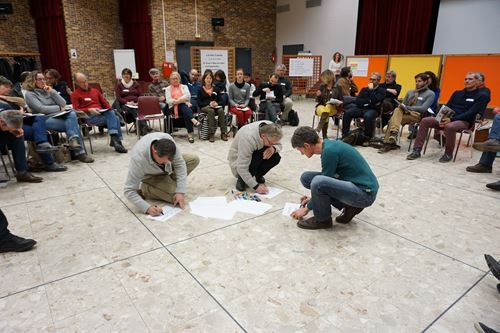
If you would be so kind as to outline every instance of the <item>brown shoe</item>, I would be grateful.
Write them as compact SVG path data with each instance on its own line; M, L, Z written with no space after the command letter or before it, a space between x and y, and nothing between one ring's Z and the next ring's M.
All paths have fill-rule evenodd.
M331 217L325 221L321 221L317 220L314 216L307 219L302 219L297 222L297 225L299 228L312 230L321 229L325 229L332 228L333 223Z
M93 163L94 161L94 159L86 154L81 154L77 156L77 160L83 163Z
M214 142L215 141L214 134L209 134L209 142Z
M500 152L500 141L495 139L488 139L487 141L475 143L473 144L473 148L478 150L482 152Z
M21 172L23 173L18 173L16 176L17 181L19 182L38 183L39 183L43 181L43 178L39 177L34 175L29 172Z
M226 133L222 133L221 135L221 139L224 141L228 141L228 135Z
M72 150L81 150L82 148L77 137L74 137L69 140L69 149Z
M365 209L363 208L354 207L350 206L346 206L343 210L341 215L337 216L335 220L338 223L346 224L350 222L354 217L355 216Z

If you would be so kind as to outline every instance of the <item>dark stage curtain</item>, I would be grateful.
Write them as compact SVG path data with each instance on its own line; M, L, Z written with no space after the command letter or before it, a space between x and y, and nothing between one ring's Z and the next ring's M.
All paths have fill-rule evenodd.
M124 0L120 0L120 22L123 28L124 49L134 49L135 51L136 68L139 75L140 80L146 81L149 80L148 70L153 66L152 39L152 32L151 19L149 13L149 0L136 0L132 1Z
M439 0L360 0L359 4L357 33L355 53L361 55L392 54L421 54L432 53L435 32L439 7Z
M66 36L63 10L61 0L30 0L30 9L32 17L34 18L41 63L44 69L54 68L59 71L63 80L67 81L71 86L72 82Z

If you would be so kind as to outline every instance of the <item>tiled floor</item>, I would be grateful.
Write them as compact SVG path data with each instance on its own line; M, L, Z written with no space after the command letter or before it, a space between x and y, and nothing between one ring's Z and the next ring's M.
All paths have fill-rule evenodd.
M303 170L320 170L319 157L307 159L292 149L289 141L294 128L284 127L282 162L267 177L269 183L286 190L270 201L273 209L260 217L238 213L232 221L204 219L190 214L188 209L166 222L150 221L125 200L122 192L129 156L116 154L107 145L106 137L95 138L95 164L70 163L66 173L43 174L43 184L11 184L0 190L0 206L8 217L12 232L38 240L37 249L26 253L0 255L0 332L364 332L474 332L473 323L479 320L500 331L500 295L496 290L497 281L487 270L482 254L489 253L500 259L500 193L489 190L483 184L500 179L500 167L495 164L493 174L473 174L465 172L465 167L476 163L480 154L462 145L456 162L444 165L437 162L440 152L435 142L430 143L427 154L418 161L405 160L407 142L403 140L403 149L380 156L372 147L359 149L371 165L380 182L380 192L374 205L363 211L350 225L337 225L329 231L305 231L297 228L293 219L280 215L285 202L295 202L307 191L300 186L299 177ZM188 143L182 129L175 136L182 152L198 153L202 162L188 179L188 198L222 195L235 184L226 160L229 144L221 141ZM312 101L302 100L295 103L303 125L311 124ZM128 135L124 144L130 149L136 141L136 136Z

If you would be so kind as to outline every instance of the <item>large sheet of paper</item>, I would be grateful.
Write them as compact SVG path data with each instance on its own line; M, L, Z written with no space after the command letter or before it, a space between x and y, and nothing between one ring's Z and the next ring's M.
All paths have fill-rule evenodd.
M163 215L156 216L152 216L148 215L147 218L156 221L160 221L162 222L167 220L171 218L177 214L182 211L182 209L177 207L164 206L162 209Z
M289 61L289 76L292 77L313 77L314 59L312 58L304 58L298 57L300 58L291 58Z
M243 200L235 200L229 203L229 207L234 210L238 212L241 212L255 215L259 215L263 214L273 207L272 206L272 205L265 203L255 201L251 200L245 200L241 199Z
M234 216L235 210L228 205L226 201L226 197L221 196L219 197L200 197L193 201L189 203L190 208L192 214L207 218L211 218L227 220L231 220Z
M256 194L259 196L264 198L271 199L283 192L283 189L278 188L269 186L268 189L268 193L266 194Z
M294 211L300 208L300 204L296 203L285 203L285 205L282 212L282 215L286 216L290 216Z
M201 68L201 72L204 73L206 69L211 69L214 73L218 70L223 70L227 77L228 75L228 50L206 49L201 49L200 52Z
M347 66L350 66L353 76L365 77L368 76L368 72L369 58L349 58L347 62Z

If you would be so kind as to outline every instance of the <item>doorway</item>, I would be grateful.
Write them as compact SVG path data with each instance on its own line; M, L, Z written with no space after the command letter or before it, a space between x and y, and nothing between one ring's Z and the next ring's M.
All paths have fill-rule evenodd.
M176 56L178 71L184 71L188 74L191 69L190 47L194 46L214 46L214 43L210 41L176 41Z
M235 52L236 69L238 68L242 68L245 72L252 73L252 52L251 48L237 48L236 47Z

